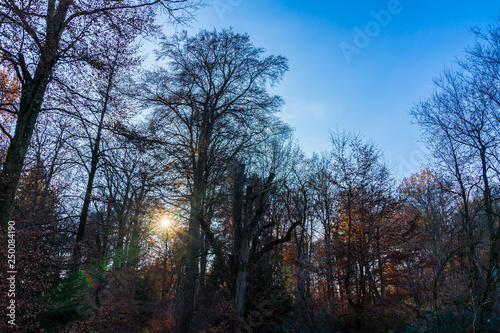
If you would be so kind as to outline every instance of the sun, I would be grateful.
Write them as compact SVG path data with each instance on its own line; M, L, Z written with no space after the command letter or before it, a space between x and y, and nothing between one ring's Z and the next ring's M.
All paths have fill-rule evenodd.
M163 217L160 222L162 227L164 228L168 228L170 227L172 223L170 219L171 218L165 217Z

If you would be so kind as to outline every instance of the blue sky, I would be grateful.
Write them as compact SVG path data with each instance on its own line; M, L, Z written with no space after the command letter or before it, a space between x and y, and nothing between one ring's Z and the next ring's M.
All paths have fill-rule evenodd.
M339 129L360 132L379 146L398 177L403 177L419 170L425 149L419 141L420 133L408 113L414 103L428 96L433 90L432 78L445 69L453 66L457 57L463 57L465 47L475 41L469 30L473 26L483 27L495 23L500 13L500 3L496 1L451 1L395 0L348 1L249 0L206 0L212 5L197 12L196 19L188 30L194 33L202 28L208 29L233 27L234 31L248 33L255 46L265 48L269 54L282 55L289 59L290 70L282 83L275 91L285 99L282 116L295 130L295 135L307 156L329 149L329 131ZM368 39L359 36L359 31L367 33ZM341 46L350 51L357 47L356 52L344 52ZM374 18L379 15L379 24Z

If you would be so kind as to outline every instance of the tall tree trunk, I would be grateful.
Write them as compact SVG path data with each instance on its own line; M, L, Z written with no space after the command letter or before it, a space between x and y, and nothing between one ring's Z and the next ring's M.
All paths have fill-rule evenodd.
M130 239L127 249L126 267L137 268L139 263L141 250L140 228L139 215L139 211L136 207L132 220Z
M249 242L245 242L242 246L240 250L239 259L239 267L237 273L235 289L234 302L234 308L237 318L235 321L234 330L235 333L242 333L242 320L244 317L244 300L246 288L246 283L248 272L249 264L248 260L250 252L250 246Z
M242 333L242 325L244 317L244 299L246 287L246 282L248 271L248 261L250 253L249 220L249 216L251 209L251 204L252 188L247 186L247 196L244 208L243 205L243 190L246 179L244 173L245 165L239 164L234 171L233 213L234 234L233 247L234 262L232 271L235 276L233 292L234 312L237 317L234 323L234 333Z
M214 125L213 110L207 106L203 111L201 117L200 135L192 153L192 174L193 184L191 198L191 208L188 228L187 251L183 305L180 323L178 330L179 333L187 333L191 332L192 322L196 297L197 283L199 271L200 237L201 225L206 225L205 216L205 203L207 182L209 170L207 168L208 154Z
M234 235L232 247L233 258L230 269L233 277L237 276L238 264L237 256L240 251L240 249L242 242L242 224L243 214L242 216L243 208L243 192L244 186L246 179L244 174L245 166L244 164L238 163L233 172L233 209L232 213L233 227L233 231ZM232 286L231 291L234 297L236 287ZM236 280L232 281L232 283Z
M235 276L232 289L232 295L234 303L234 310L237 318L234 322L234 333L241 333L243 320L245 313L244 302L248 272L251 268L250 258L251 248L251 241L257 228L267 202L266 198L275 175L271 173L264 186L263 190L259 194L254 195L252 186L247 186L244 206L243 203L243 189L246 178L244 174L245 165L241 164L235 168L234 180L233 207L234 239L233 240L233 263L231 271ZM255 211L253 211L255 199L258 199Z
M1 225L5 228L11 217L14 205L14 202L25 158L40 110L46 88L48 81L47 77L44 76L30 80L22 88L21 98L18 117L14 135L12 138L2 170L2 177L5 181L0 189L3 194L3 199L0 203L0 219Z
M344 283L345 285L345 292L350 305L352 305L352 299L350 287L351 283L350 279L351 279L352 270L351 263L351 255L352 257L351 248L351 237L352 227L351 204L351 190L349 186L348 199L348 205L347 209L348 211L348 224L347 247L347 261L345 277Z
M118 232L115 250L115 256L114 261L116 262L116 266L118 267L122 266L125 258L124 251L124 246L126 231L125 219L128 211L130 211L129 207L131 199L129 196L132 184L131 183L131 173L125 177L127 177L127 181L125 191L123 198L123 202L117 211L117 215L118 227L117 225ZM132 173L133 169L130 172Z
M100 153L100 144L101 142L105 116L107 112L113 81L113 71L109 75L105 94L96 137L93 146L92 146L90 170L85 193L84 201L79 221L79 225L76 237L76 243L74 253L74 263L79 263L81 256L81 242L84 237L87 221L89 209L92 197L92 193L95 176L99 165ZM93 139L89 137L89 141Z
M200 253L200 265L199 288L198 288L201 292L205 287L205 283L206 273L208 262L208 254L210 246L209 242L205 234L201 232L201 238L200 242L201 246ZM210 226L210 221L206 221L209 226Z
M493 215L493 211L491 194L491 190L489 182L486 152L487 147L480 142L480 155L482 167L483 193L483 197L485 208L487 224L490 238L490 250L489 267L486 282L486 286L484 290L482 302L485 304L484 309L484 315L489 317L494 311L497 301L495 299L498 283L498 278L500 258L500 244L499 233L495 225L495 220Z
M133 206L134 212L132 220L132 230L130 240L128 247L127 256L127 266L130 267L137 268L139 264L141 251L141 224L140 220L141 208L147 193L147 177L144 173L143 175L139 192L139 194L135 197L134 208Z
M326 259L326 275L327 289L329 309L330 314L334 314L335 298L335 293L333 277L333 265L331 245L332 241L331 238L332 232L330 223L331 221L331 216L330 212L329 201L325 200L324 202L325 206L325 217L324 226L325 232L324 243Z
M200 246L199 242L200 232L200 224L199 219L202 218L201 203L198 195L195 196L199 198L193 198L193 202L191 210L188 228L187 255L185 273L185 279L183 301L182 314L178 332L181 333L185 332L187 333L191 332L191 328L196 296L196 283L199 272L199 252Z
M202 152L194 171L193 176L193 190L191 202L191 208L188 228L187 251L187 255L185 273L185 280L182 313L180 323L178 330L179 333L187 333L191 332L191 327L194 310L196 296L197 280L199 273L200 234L200 227L204 217L204 207L205 187L204 175L206 157L206 153Z
M84 200L82 211L80 215L79 224L76 237L76 242L73 254L73 258L75 265L78 265L81 258L81 241L83 240L85 231L88 214L92 196L91 197L95 175L96 175L99 158L99 151L98 142L97 140L92 151L91 166L87 182Z
M0 186L0 193L4 193L4 198L0 203L0 224L4 229L11 217L14 205L14 202L25 158L42 104L43 100L52 71L58 59L58 51L60 47L60 41L65 19L70 6L72 2L71 0L63 0L58 3L56 7L54 2L49 2L47 13L45 42L41 50L42 54L34 72L33 77L30 73L22 53L19 54L19 65L22 78L19 78L22 83L21 95L18 116L14 135L11 141L3 167L2 172L2 176L7 182Z

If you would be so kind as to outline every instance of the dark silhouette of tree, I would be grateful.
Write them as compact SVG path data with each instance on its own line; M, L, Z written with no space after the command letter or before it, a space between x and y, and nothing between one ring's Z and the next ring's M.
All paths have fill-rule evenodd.
M492 184L498 164L496 157L498 150L498 140L494 135L497 124L494 117L499 107L494 101L484 94L475 82L483 79L479 73L471 72L465 67L455 72L448 71L436 80L437 91L427 100L416 105L412 112L418 123L422 128L435 155L442 164L457 186L455 191L460 195L463 207L464 228L470 264L471 276L474 287L472 296L478 309L491 312L495 305L494 295L498 287L496 279L500 257L498 250L499 220L493 210ZM480 192L483 205L482 213L486 229L489 235L489 255L488 264L483 273L476 256L477 239L474 235L474 221L470 202L478 197ZM486 276L486 281L481 281L481 275Z
M8 63L15 73L20 86L20 95L18 103L10 104L9 111L17 116L16 125L2 169L2 177L9 179L8 185L3 185L0 191L6 194L4 199L0 204L0 223L4 226L11 214L18 182L32 134L42 107L45 95L50 83L56 81L68 85L70 74L80 62L99 62L99 55L106 46L105 39L115 36L130 38L144 32L151 32L153 28L153 5L165 5L168 10L175 10L177 6L186 7L187 1L122 1L118 2L110 0L94 1L50 0L29 2L17 1L3 2L0 6L0 49L2 60Z
M202 31L193 37L183 33L164 40L159 55L169 61L167 68L151 74L145 87L148 102L158 107L152 125L166 144L167 153L174 156L181 175L185 177L190 199L190 212L187 242L188 248L183 309L179 327L180 332L190 332L196 291L196 279L199 272L198 258L200 249L200 226L210 239L210 221L206 218L210 199L207 195L207 190L221 180L229 162L258 141L264 139L269 131L269 126L277 122L272 115L281 106L281 98L267 93L267 85L279 82L287 68L286 59L279 56L262 57L263 50L255 47L251 44L247 35L237 34L230 30L218 31Z

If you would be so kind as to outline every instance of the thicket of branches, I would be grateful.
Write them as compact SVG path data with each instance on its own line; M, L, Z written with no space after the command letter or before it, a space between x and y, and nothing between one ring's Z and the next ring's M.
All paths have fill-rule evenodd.
M135 40L140 33L155 34L155 5L162 5L177 20L180 11L194 9L198 4L187 1L147 2L135 1L60 1L11 1L0 5L0 148L2 171L0 180L1 222L15 221L17 251L16 314L14 327L4 320L2 328L20 332L378 332L396 331L407 332L497 332L500 324L500 228L499 224L500 170L500 25L474 30L477 40L454 70L446 71L436 79L436 92L410 110L431 151L429 167L401 181L395 179L379 148L361 135L348 132L331 132L331 149L308 159L300 150L289 127L277 117L283 100L271 93L288 69L286 57L270 55L252 44L248 35L229 30L182 33L159 39L157 67L145 70ZM7 265L7 233L2 231L1 259ZM6 307L2 306L2 318L7 318ZM3 278L2 295L8 288Z

